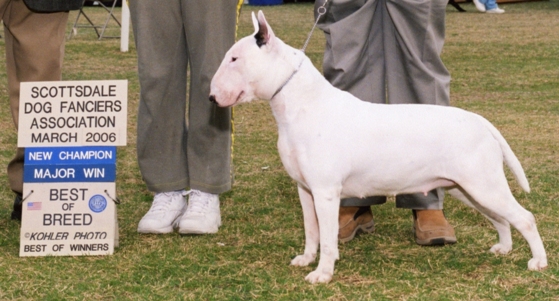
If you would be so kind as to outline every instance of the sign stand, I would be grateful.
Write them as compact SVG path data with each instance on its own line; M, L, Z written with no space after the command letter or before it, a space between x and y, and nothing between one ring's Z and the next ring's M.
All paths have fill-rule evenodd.
M22 219L20 241L20 256L57 256L110 255L118 245L118 228L116 206L116 146L126 145L127 107L127 81L107 81L30 82L21 84L18 147L25 147Z

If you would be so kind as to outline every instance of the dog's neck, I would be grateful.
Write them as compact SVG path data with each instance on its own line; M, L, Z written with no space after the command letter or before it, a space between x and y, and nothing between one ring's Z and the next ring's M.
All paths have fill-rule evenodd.
M329 84L304 53L287 45L289 52L284 52L283 59L281 63L283 66L288 65L290 69L283 72L284 79L270 100L270 105L275 118L281 133L281 128L287 128L297 116L301 116L301 110L306 111L309 107L316 106L324 99L324 95L332 94L334 87ZM292 55L294 51L296 55Z
M275 92L272 96L270 100L272 100L277 94L281 92L281 91L292 79L295 75L300 69L303 63L306 58L304 55L300 60L300 62L296 68L291 74L284 82Z

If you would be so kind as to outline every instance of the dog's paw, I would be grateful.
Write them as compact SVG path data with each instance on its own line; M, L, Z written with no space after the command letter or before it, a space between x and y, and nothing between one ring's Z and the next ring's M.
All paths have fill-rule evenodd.
M299 255L294 258L291 262L290 264L294 266L307 266L315 260L316 254L302 254L304 255Z
M542 259L532 258L528 263L528 270L536 271L540 271L545 269L547 266L547 259Z
M306 275L305 280L313 284L318 283L326 283L330 282L332 278L332 274L323 272L318 272L320 271L316 270Z
M505 245L500 243L496 243L489 251L495 254L505 254L509 253L512 249L512 246Z

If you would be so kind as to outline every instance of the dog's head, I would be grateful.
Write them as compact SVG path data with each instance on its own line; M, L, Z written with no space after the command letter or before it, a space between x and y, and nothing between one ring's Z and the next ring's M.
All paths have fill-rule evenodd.
M225 57L211 82L210 101L214 102L221 107L226 107L245 102L249 102L255 99L270 99L283 80L286 78L285 74L291 72L282 57L282 51L286 45L274 35L273 30L267 22L262 11L258 11L258 18L252 12L252 19L255 30L254 34L241 39L226 53Z

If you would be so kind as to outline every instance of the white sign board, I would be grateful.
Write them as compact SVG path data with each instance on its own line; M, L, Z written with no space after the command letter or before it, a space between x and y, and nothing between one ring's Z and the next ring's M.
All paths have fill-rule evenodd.
M18 137L18 147L25 147L25 154L22 217L20 241L20 256L42 256L111 255L118 243L118 228L115 204L116 194L115 182L116 174L116 146L126 145L127 123L127 81L123 80L92 81L30 82L21 83Z
M97 146L104 145L121 146L126 145L127 115L127 80L104 80L102 81L70 81L48 82L22 82L20 88L20 101L18 139L18 147L63 146Z
M116 224L116 207L113 199L115 195L115 183L63 183L27 183L24 187L23 195L25 199L22 210L22 222L20 238L20 256L47 256L108 255L113 254L115 244L118 240L118 228Z

